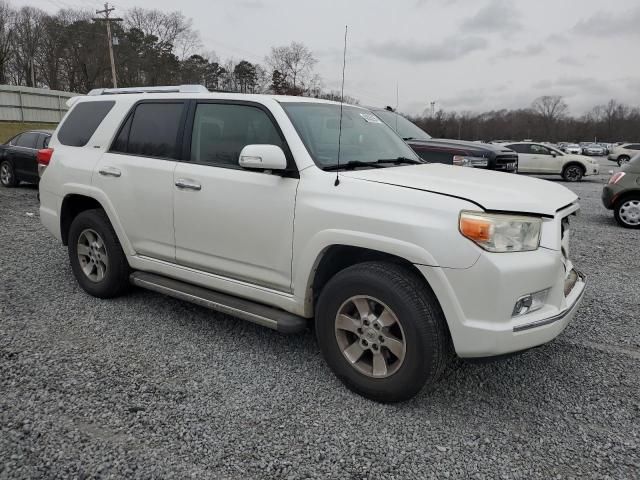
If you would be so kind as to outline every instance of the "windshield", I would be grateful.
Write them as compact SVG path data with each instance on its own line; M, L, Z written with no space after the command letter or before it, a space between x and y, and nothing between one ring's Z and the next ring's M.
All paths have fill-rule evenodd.
M397 113L386 110L375 110L374 113L401 136L405 140L413 139L420 140L428 140L433 138L416 125Z
M367 109L343 105L342 131L340 153L340 166L349 162L362 162L373 163L380 160L405 158L417 162L423 163L406 143L379 119ZM338 163L338 143L340 120L340 105L319 103L302 102L298 103L282 102L281 104L297 131L311 156L317 165L322 168L334 166Z

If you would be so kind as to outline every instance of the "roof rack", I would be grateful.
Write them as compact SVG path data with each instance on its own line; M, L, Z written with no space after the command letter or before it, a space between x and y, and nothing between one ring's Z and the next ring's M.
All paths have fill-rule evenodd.
M123 94L155 93L208 93L208 89L202 85L181 85L177 86L166 86L144 87L111 88L100 88L89 91L87 95L94 96L100 95Z

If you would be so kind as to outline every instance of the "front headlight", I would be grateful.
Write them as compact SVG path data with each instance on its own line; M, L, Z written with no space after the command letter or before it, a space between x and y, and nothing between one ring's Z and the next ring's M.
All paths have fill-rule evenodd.
M539 247L542 222L541 218L518 215L497 214L471 211L461 211L459 219L459 229L463 236L473 241L485 250L492 252L518 252L535 250Z

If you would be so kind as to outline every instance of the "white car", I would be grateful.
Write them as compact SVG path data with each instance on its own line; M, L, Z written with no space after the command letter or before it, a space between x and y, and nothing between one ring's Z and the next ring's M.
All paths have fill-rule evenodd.
M104 299L126 293L131 283L286 333L301 332L313 318L318 344L329 366L349 388L371 399L387 402L406 400L440 376L453 353L466 358L488 357L525 350L548 342L560 334L574 316L585 289L585 280L570 261L570 217L579 210L578 196L559 184L496 172L423 162L400 137L366 108L301 97L211 93L201 86L100 90L71 100L71 107L51 139L50 147L37 153L43 172L40 184L40 220L68 250L72 271L80 286L90 294Z
M640 152L640 143L627 143L614 147L607 157L609 160L617 162L619 166L620 166L630 161L629 160Z
M568 154L572 154L581 155L582 153L582 147L578 144L567 144L563 147L563 151Z
M518 173L537 174L557 174L562 176L566 181L573 182L580 181L584 176L593 175L598 175L600 166L598 162L586 156L566 153L549 146L535 143L525 142L519 142L515 143L505 144L506 147L515 151L518 153Z
M606 155L607 150L606 149L606 148L601 145L597 144L590 144L583 147L582 152L583 155L587 155L602 156Z

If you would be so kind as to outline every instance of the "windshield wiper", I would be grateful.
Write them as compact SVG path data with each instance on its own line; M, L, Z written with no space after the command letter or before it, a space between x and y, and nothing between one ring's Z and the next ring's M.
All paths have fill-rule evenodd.
M405 141L413 140L416 138L414 137L408 136L410 137L403 137L402 139Z
M322 167L323 170L328 171L334 171L340 169L344 169L348 170L360 167L379 168L385 168L375 162L352 161L348 161L343 163L330 165Z
M381 159L376 161L376 163L380 164L385 163L396 164L394 165L401 164L421 164L425 163L425 162L410 158L401 156L393 159Z

